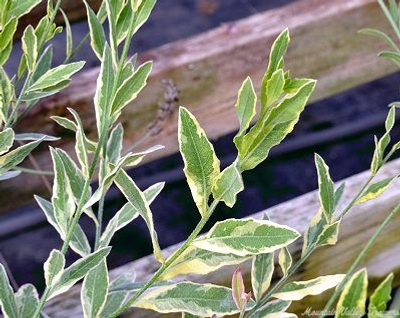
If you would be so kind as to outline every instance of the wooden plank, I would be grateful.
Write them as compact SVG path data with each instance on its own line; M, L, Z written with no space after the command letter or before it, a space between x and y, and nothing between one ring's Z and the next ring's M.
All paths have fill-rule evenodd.
M386 31L389 27L375 0L301 0L285 7L258 14L243 20L227 24L198 36L168 44L140 55L140 61L154 60L154 69L147 88L140 94L138 99L124 111L122 120L126 134L125 145L130 145L147 131L148 124L154 120L157 112L157 103L163 99L162 79L171 79L176 83L180 92L180 104L187 106L197 117L211 138L215 138L236 130L238 126L234 108L237 90L246 76L250 75L257 87L264 73L268 52L273 41L282 29L289 27L292 40L287 57L287 66L295 76L309 76L319 80L313 99L315 101L394 72L395 68L390 63L376 57L376 53L386 46L381 42L366 36L355 34L362 27L375 27ZM96 133L92 103L98 69L93 69L76 76L72 85L66 90L54 97L45 100L22 121L20 127L21 131L39 131L64 137L61 143L51 143L73 153L73 139L49 119L50 115L67 115L66 107L73 107L81 114L87 133L93 137ZM39 177L23 176L0 184L0 213L32 201L32 193L45 195L46 191ZM162 133L144 140L143 147L159 144L165 145L165 149L149 156L148 160L161 157L176 152L178 148L176 135L177 127L177 116L175 112L166 122ZM46 146L36 153L37 162L45 170L52 169Z
M328 274L345 273L364 245L372 235L382 221L399 202L400 196L398 189L400 185L400 180L396 180L389 190L375 200L354 207L342 222L338 244L332 247L320 248L304 263L294 278L298 280L305 280ZM399 213L381 235L378 240L364 260L362 266L367 266L371 286L375 286L390 272L394 272L395 276L394 285L400 285L400 220ZM259 220L266 213L272 221L292 227L303 233L306 229L312 216L316 213L319 207L318 193L314 191L251 216ZM79 286L58 298L50 301L46 311L52 318L81 317L79 294ZM134 269L137 275L137 281L148 280L159 266L152 255L143 258L110 271L111 278L115 278ZM205 276L189 276L185 277L200 283L211 282L228 286L235 267L229 266ZM349 202L360 189L362 185L369 176L369 171L345 179L346 188L341 205L342 208ZM326 295L320 297L308 297L304 300L297 303L293 310L298 313L303 313L309 306L315 310L322 309ZM395 175L400 171L400 158L386 165L382 170L377 180ZM151 311L135 310L122 317L156 317L161 316ZM295 259L300 256L302 243L300 240L291 246L291 252ZM250 264L246 263L241 266L245 279L249 280ZM164 249L163 254L168 257L180 244ZM280 274L278 269L274 277L274 282L278 279Z
M47 1L43 1L35 7L30 13L24 16L20 19L17 32L15 38L17 39L21 37L24 29L30 24L35 26L39 20L43 17L46 12ZM70 0L68 1L62 1L61 7L67 15L71 23L72 22L82 20L86 15L86 9L82 0ZM88 0L89 5L96 11L99 9L102 2L102 0ZM63 17L59 14L56 18L56 23L61 24L65 23Z

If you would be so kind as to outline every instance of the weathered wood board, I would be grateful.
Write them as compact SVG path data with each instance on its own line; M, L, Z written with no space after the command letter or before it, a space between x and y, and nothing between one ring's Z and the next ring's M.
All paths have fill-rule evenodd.
M123 114L122 121L126 132L125 145L130 145L146 132L149 123L153 121L157 112L157 103L163 100L162 79L172 79L180 90L180 104L189 107L212 139L236 130L238 125L233 106L235 102L237 90L246 76L251 76L257 89L265 69L269 50L274 39L286 27L290 28L292 42L287 55L287 68L296 76L306 76L319 79L312 101L320 99L394 72L396 68L383 59L376 57L377 52L385 48L384 43L356 32L363 27L373 27L388 31L389 26L375 0L300 0L290 5L255 15L243 20L227 24L203 34L168 44L140 55L139 61L154 60L154 67L148 86L139 96L138 100L127 107ZM82 116L87 133L93 137L95 132L92 102L98 69L92 69L76 76L71 86L63 92L40 103L20 124L19 130L40 132L63 137L61 143L51 143L73 153L73 138L48 117L52 115L67 115L66 107L74 107ZM0 185L0 212L7 211L32 201L32 193L47 195L42 181L39 177L24 175ZM175 113L167 121L161 133L145 140L141 147L164 144L166 148L149 156L148 160L168 155L177 151L177 118ZM47 145L36 151L36 159L43 170L52 169Z
M342 223L339 238L338 245L318 249L303 265L294 279L305 280L328 274L345 273L356 257L382 221L400 201L400 193L398 189L400 185L400 180L396 180L387 192L376 199L356 206L351 210ZM381 235L362 263L368 270L370 285L375 286L390 272L394 272L395 276L394 285L400 285L400 214L398 214ZM265 212L272 221L292 227L303 233L306 229L312 216L318 211L319 205L318 193L314 191L251 216L260 220ZM51 301L46 311L51 317L62 318L81 316L79 293L79 286L58 298ZM147 280L157 269L158 265L153 256L148 256L110 271L110 275L114 278L134 270L137 275L137 281ZM369 170L344 180L346 188L339 211L349 202L360 189L369 176ZM194 276L188 277L200 283L211 282L224 285L229 285L235 267L227 267L205 276ZM292 309L298 313L302 313L309 307L315 310L322 309L325 299L323 294L322 297L308 297L297 303ZM376 180L396 175L400 170L400 158L384 166ZM158 317L153 311L135 310L133 312L125 314L124 317ZM295 259L299 257L302 241L298 240L291 247L291 252ZM249 280L250 264L245 262L241 267L246 279ZM178 245L167 248L163 253L167 256L177 249ZM274 280L279 279L280 269L275 272Z

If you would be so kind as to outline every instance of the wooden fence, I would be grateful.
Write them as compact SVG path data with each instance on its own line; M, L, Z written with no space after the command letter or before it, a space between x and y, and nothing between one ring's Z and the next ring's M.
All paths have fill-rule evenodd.
M293 75L312 77L319 80L313 101L324 98L391 73L396 70L392 65L376 57L376 53L385 48L384 43L356 33L362 27L374 27L386 31L390 28L375 0L300 0L288 6L255 15L246 19L225 25L198 36L168 44L140 55L140 61L153 60L155 65L149 84L136 103L127 108L123 116L127 145L138 139L155 116L158 102L162 97L161 79L171 79L179 86L181 102L194 113L212 139L238 129L233 107L237 89L248 74L254 82L258 84L262 76L271 43L282 29L289 27L292 40L287 57L287 67ZM357 206L345 221L341 230L340 243L333 247L318 250L303 267L296 278L305 280L319 275L344 272L381 221L400 200L399 182L393 187L377 200ZM22 124L29 132L44 127L47 133L55 135L58 131L55 124L48 120L48 115L64 115L66 106L74 106L85 119L86 130L94 135L92 103L98 69L93 69L75 77L72 85L67 90L53 98L45 100ZM391 224L365 259L363 265L367 267L373 285L390 271L400 274L400 218L396 218ZM291 226L302 232L319 207L317 194L313 192L256 214L256 219L266 212L274 221ZM18 197L18 204L27 203L33 192L41 192L41 182L35 179L28 182L16 179L1 186L0 210L5 212L17 204L13 197ZM46 311L51 317L80 317L79 286L49 302ZM177 151L176 125L177 119L175 113L168 121L161 135L146 139L144 147L158 143L166 146L165 152L157 152L155 156L164 156ZM111 271L111 276L115 277L134 268L139 280L147 280L158 266L151 255ZM367 177L368 172L346 179L345 201L350 199ZM196 278L200 282L228 283L233 269L225 268L216 273ZM400 160L387 164L381 177L395 175L400 169ZM50 167L49 156L45 150L36 154L40 165L45 169ZM139 310L128 314L123 317L156 317L154 312ZM319 297L304 301L318 310ZM70 151L74 150L70 139L59 145ZM292 251L296 258L300 252L301 244L295 244ZM165 256L169 255L177 246L172 246L164 251ZM249 266L245 265L241 267L248 278ZM300 313L305 309L300 306L295 309ZM25 194L24 200L20 199L22 190ZM397 274L396 285L400 282Z

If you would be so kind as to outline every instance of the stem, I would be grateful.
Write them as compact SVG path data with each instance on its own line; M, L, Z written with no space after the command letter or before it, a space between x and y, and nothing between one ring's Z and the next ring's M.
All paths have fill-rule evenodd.
M338 219L343 218L350 210L361 196L367 188L375 176L377 174L371 174L364 184L363 185L357 194L343 210L339 215Z
M269 301L273 294L279 290L286 282L300 267L313 252L316 248L315 246L312 246L288 271L287 275L282 277L268 292L260 301L251 311L249 317L252 317L252 314L256 312L257 309L263 306Z
M362 259L375 242L380 234L384 229L392 220L398 211L400 211L400 204L398 204L385 219L380 225L373 235L364 247L355 260L347 272L345 277L335 290L335 291L322 311L319 317L323 318L322 313L327 312L331 307L341 292L344 286L353 274L355 270L359 265Z
M29 73L25 81L12 111L11 112L10 116L7 118L9 119L5 124L5 128L14 126L18 118L18 116L17 116L20 106L22 102L22 97L24 96L27 89L30 85L31 79L32 81L32 76L34 72L30 72L32 73ZM48 37L50 30L48 27L39 39L38 44L38 52L41 52L45 43L47 37ZM50 17L49 21L50 21L49 25L52 25L54 23L56 15L61 5L61 0L58 0Z
M378 0L378 2L381 7L381 8L392 27L395 32L395 33L399 40L400 40L400 33L399 29L396 24L396 23L393 18L386 6L384 2L382 0Z
M288 279L289 277L293 275L308 258L316 249L319 246L311 245L297 263L290 268L286 276L282 277L269 291L255 307L250 311L254 313L258 308L259 308L266 304L274 293L280 289ZM339 215L338 219L342 218L346 214L347 214L364 192L371 182L375 176L375 174L371 174L356 195L350 202L343 210ZM250 315L251 318L251 312Z
M35 174L35 175L48 176L53 176L54 174L54 172L52 171L48 171L32 169L18 166L12 169L17 170L18 170L24 173ZM51 188L50 191L51 193Z
M208 209L206 214L202 218L188 238L179 249L176 250L166 261L154 274L151 279L146 282L144 286L125 302L125 304L112 314L109 317L111 318L116 317L121 314L135 303L143 293L155 283L175 260L179 258L183 252L187 249L200 233L214 211L219 201L213 201Z
M65 255L67 251L76 227L83 212L83 207L85 203L86 195L89 189L91 181L95 171L97 165L100 158L101 145L107 134L103 133L108 131L104 130L101 136L100 136L98 145L97 145L89 171L89 175L85 182L84 186L82 190L82 194L79 200L78 206L75 213L69 228L68 232L64 241L60 252ZM51 290L51 286L46 286L45 290L41 298L39 303L33 316L35 318L39 316L46 302Z

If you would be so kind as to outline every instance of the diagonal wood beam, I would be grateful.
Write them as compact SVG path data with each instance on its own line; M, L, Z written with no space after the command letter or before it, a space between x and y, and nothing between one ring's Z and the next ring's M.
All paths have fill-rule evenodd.
M196 116L211 138L222 136L239 128L233 107L237 91L246 76L250 75L257 89L266 67L268 53L274 39L286 26L290 29L292 41L287 56L287 67L293 75L310 77L318 79L317 87L312 99L316 101L394 72L396 67L376 56L377 52L386 48L384 43L357 33L360 28L373 27L388 31L389 26L375 0L300 0L290 5L258 14L242 20L226 24L200 35L168 44L140 55L139 62L154 60L154 69L148 84L136 101L127 107L123 113L122 122L126 131L125 144L130 145L144 134L157 113L157 103L163 99L162 79L172 79L180 91L180 104L187 106ZM77 75L69 88L58 94L41 102L20 124L20 131L39 132L65 137L60 143L52 143L52 146L59 146L72 153L74 139L49 119L49 115L67 115L66 107L73 107L81 114L88 136L95 137L96 133L92 101L99 69L95 68ZM0 213L32 201L32 193L44 194L45 190L39 178L24 175L5 183L0 183ZM161 134L146 139L142 146L146 147L156 144L164 144L166 148L147 158L151 160L174 153L178 150L177 136L177 116L176 111L166 122ZM47 147L42 147L36 156L40 166L46 170L52 169Z

